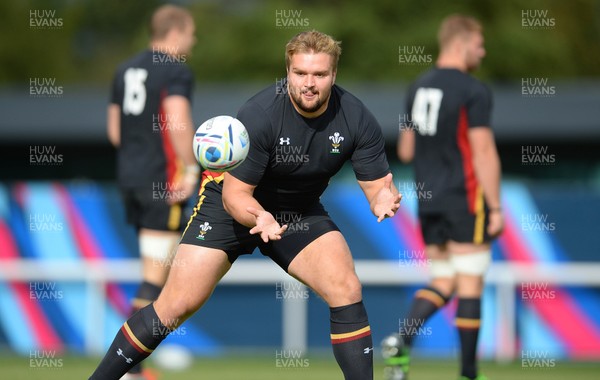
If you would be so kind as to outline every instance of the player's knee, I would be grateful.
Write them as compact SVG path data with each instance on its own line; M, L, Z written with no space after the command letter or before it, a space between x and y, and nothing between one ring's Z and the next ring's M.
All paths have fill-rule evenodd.
M200 307L199 303L187 297L173 297L166 299L161 295L155 304L155 308L163 324L169 328L173 329L176 328L197 311Z
M457 278L456 294L458 298L478 298L482 296L484 285L482 276L460 275Z
M192 309L189 304L186 304L182 302L175 302L170 305L169 313L166 316L166 318L161 318L162 323L172 330L178 327L189 317L193 314Z
M357 302L362 299L362 287L356 275L352 273L352 275L345 276L338 281L333 283L329 292L328 303L331 304L348 304Z
M430 286L431 286L441 292L444 296L449 297L451 296L455 289L456 283L456 272L450 260L446 259L431 259L430 273L431 279Z
M347 290L348 297L350 300L350 302L357 302L361 300L362 298L362 287L358 279L359 278L354 277L353 280L348 282L346 290Z

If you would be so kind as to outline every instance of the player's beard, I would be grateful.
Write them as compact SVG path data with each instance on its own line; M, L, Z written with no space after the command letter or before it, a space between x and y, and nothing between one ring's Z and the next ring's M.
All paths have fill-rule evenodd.
M304 89L306 90L298 89L293 89L289 92L292 99L296 105L299 109L306 113L313 113L317 111L322 107L323 103L323 99L321 96L321 92L314 92L314 89ZM303 100L302 94L309 92L315 95L313 102L309 104Z

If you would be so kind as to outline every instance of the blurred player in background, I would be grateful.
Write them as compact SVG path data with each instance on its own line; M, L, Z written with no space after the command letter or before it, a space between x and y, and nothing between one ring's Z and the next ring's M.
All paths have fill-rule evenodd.
M454 293L458 299L455 323L459 333L461 346L461 379L484 379L477 373L476 356L484 275L491 261L490 242L503 230L503 217L501 212L500 191L501 168L490 123L492 101L489 89L468 73L478 67L485 54L481 24L473 18L454 14L443 21L438 34L440 53L435 67L419 77L409 89L407 107L413 127L400 133L398 152L399 158L406 163L414 159L416 182L431 194L431 199L419 199L419 219L427 256L431 263L432 283L417 292L406 321L411 321L410 326L420 326L440 308L447 304ZM386 360L385 378L390 380L406 379L409 365L409 352L418 329L401 329L400 334L386 338L383 343L383 353Z
M320 202L320 197L332 177L346 161L351 160L358 181L378 221L394 215L399 207L400 196L394 186L385 153L383 136L378 122L358 99L334 84L341 50L338 42L319 31L299 33L286 46L287 82L283 85L273 85L255 95L239 111L238 118L247 128L251 140L249 156L237 169L216 178L207 175L201 184L200 198L179 246L176 261L186 264L173 266L166 284L157 301L142 309L125 323L91 379L116 380L132 366L149 355L168 334L196 311L207 301L216 285L240 255L249 254L257 247L288 273L313 289L329 305L331 337L334 355L347 380L369 380L373 378L372 338L366 311L362 301L361 286L355 272L351 253L344 238Z
M143 280L133 300L133 313L156 299L166 280L172 257L188 216L183 213L184 202L196 191L199 169L192 151L193 127L191 113L191 97L193 89L193 75L185 63L195 42L195 26L192 16L187 10L171 5L165 5L155 10L151 22L151 40L149 49L142 52L120 65L114 78L107 125L109 139L118 150L118 181L124 200L127 219L137 230L142 261ZM140 366L135 366L125 378L134 379L144 379Z

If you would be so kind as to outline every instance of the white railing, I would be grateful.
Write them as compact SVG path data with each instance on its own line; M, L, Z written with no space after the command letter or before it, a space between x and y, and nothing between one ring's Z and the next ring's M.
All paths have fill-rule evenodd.
M125 260L100 260L91 262L75 261L60 262L56 261L26 260L0 261L0 282L20 281L25 282L44 281L71 282L83 282L87 284L86 309L87 319L85 337L86 353L98 355L103 353L103 329L96 326L103 326L105 320L106 284L110 282L138 282L141 278L140 262L136 259ZM516 288L524 283L542 283L552 286L570 285L592 287L600 287L600 263L587 263L528 264L494 263L486 276L486 283L495 287L495 302L497 306L497 320L505 321L504 326L508 329L501 336L496 354L497 361L508 361L516 358ZM237 261L222 280L219 286L237 285L277 285L293 289L301 294L305 288L269 260L242 260ZM358 260L355 264L358 275L364 287L372 285L399 286L424 284L428 278L425 270L409 266L402 266L393 261L371 260ZM306 351L307 343L307 297L282 298L283 316L283 348Z

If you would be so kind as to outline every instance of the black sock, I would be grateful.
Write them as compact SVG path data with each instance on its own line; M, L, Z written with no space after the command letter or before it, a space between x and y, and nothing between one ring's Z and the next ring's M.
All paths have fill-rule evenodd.
M146 281L143 281L140 285L132 302L132 311L131 315L135 314L139 310L157 299L161 291L161 287ZM142 366L141 361L128 371L128 373L133 374L141 374L142 370Z
M117 334L105 356L89 379L90 380L118 380L131 368L151 354L154 350L170 332L168 328L162 324L156 313L152 303L139 311L126 321Z
M345 380L373 380L373 346L370 328L366 311L362 301L354 304L338 307L330 308L330 315L331 339L334 355L339 366L344 374Z
M152 283L145 281L143 281L140 285L132 301L132 307L133 311L132 314L136 312L151 303L157 299L161 291L162 287Z
M405 345L409 347L412 345L414 337L418 334L418 332L424 325L427 319L448 302L449 298L445 296L438 290L430 286L418 290L415 294L414 299L409 313L406 319L400 321L400 334L403 338Z
M456 324L459 334L461 346L461 375L473 380L477 375L477 369L476 356L478 337L480 326L481 306L481 302L480 298L459 298L456 316Z

